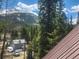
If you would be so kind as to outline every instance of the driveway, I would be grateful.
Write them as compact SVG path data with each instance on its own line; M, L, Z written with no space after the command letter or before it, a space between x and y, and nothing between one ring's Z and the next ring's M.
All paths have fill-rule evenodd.
M20 56L17 57L13 56L13 59L24 59L24 52L22 52L24 51L20 52ZM25 51L25 57L26 55L25 59L26 59L27 56Z

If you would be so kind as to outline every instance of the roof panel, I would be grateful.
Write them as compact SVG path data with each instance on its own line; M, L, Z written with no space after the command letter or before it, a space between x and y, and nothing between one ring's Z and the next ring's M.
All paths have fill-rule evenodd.
M79 25L77 26L65 37L59 42L57 46L56 46L50 51L48 53L43 59L71 59L76 58L77 55L77 58L78 58L77 54L78 56L79 54Z

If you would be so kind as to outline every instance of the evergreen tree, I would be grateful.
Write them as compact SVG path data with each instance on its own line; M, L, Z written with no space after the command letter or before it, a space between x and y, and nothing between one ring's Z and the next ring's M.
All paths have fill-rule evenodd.
M3 0L0 0L0 10L2 8L2 4Z
M53 32L54 25L53 24L54 21L53 21L55 18L56 6L57 0L49 0L51 1L47 0L39 0L39 10L40 8L39 16L41 17L38 17L42 20L40 22L41 28L41 32L40 45L40 51L41 49L40 53L41 51L40 57L44 56L46 54L50 47L49 44L49 40L48 40L50 36L50 35L48 34Z
M70 18L70 24L72 27L72 15Z
M12 39L16 39L18 36L18 31L14 30L11 32L11 37Z
M23 27L21 31L21 38L26 40L27 43L27 45L30 40L29 31L27 26L25 27Z
M79 23L79 12L78 12L77 23L78 25Z
M32 41L32 48L33 52L32 50L33 59L39 59L39 51L41 50L38 50L42 48L39 47L40 40L39 42L40 36L40 31L41 33L40 28L40 26L35 26L34 31L35 29L34 37Z
M42 57L53 47L68 33L70 28L69 29L69 24L67 20L66 14L62 11L63 9L63 0L39 0L39 10L40 8L39 15L40 20L41 19L40 23L41 29L41 37L39 41L40 43L39 42L40 52L40 57Z

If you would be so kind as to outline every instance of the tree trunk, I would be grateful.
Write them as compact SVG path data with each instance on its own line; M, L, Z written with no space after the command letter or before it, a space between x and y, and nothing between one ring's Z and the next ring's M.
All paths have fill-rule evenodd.
M4 51L5 47L6 37L6 33L5 31L4 36L3 43L1 51L1 55L0 59L3 59Z

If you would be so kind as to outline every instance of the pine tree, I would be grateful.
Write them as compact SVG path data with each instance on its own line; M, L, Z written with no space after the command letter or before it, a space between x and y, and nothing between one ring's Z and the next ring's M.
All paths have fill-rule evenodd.
M4 59L4 53L5 51L4 50L5 50L5 47L6 46L5 43L6 43L6 33L7 33L7 30L6 30L7 28L6 27L7 27L7 25L4 27L4 39L3 39L3 45L2 45L1 54L0 54L0 59ZM7 0L6 0L6 9L7 9ZM0 2L2 2L2 0L0 0ZM8 15L6 14L6 16ZM6 20L8 20L6 19ZM1 5L0 5L1 6ZM1 7L0 8L1 8Z
M12 39L16 39L18 36L18 31L14 30L11 32L11 37Z
M2 8L2 4L3 0L0 0L0 10Z
M79 23L79 12L78 12L77 23L78 25Z
M32 42L32 48L33 52L32 50L33 54L32 52L33 56L33 59L40 59L39 56L40 53L38 52L41 50L38 50L42 48L39 47L39 44L40 40L39 42L40 36L40 26L35 26L34 31L35 31L34 36Z
M72 15L70 18L70 24L72 27Z
M69 27L66 15L62 10L63 10L63 0L39 0L39 10L40 8L39 15L40 20L41 19L40 23L41 29L41 37L39 41L40 43L39 42L40 52L40 57L43 57L48 51L49 50L57 44L69 31L70 28Z
M27 27L23 27L21 31L21 38L26 40L27 44L29 43L30 39L28 27L26 26Z
M39 16L41 17L38 17L42 20L40 22L41 28L41 32L40 45L40 53L41 51L40 57L43 57L47 52L50 48L49 43L49 37L50 37L52 36L48 34L51 34L53 31L53 27L54 29L53 23L55 18L56 6L57 0L49 0L51 1L47 0L40 0L39 3L39 10L40 8Z

